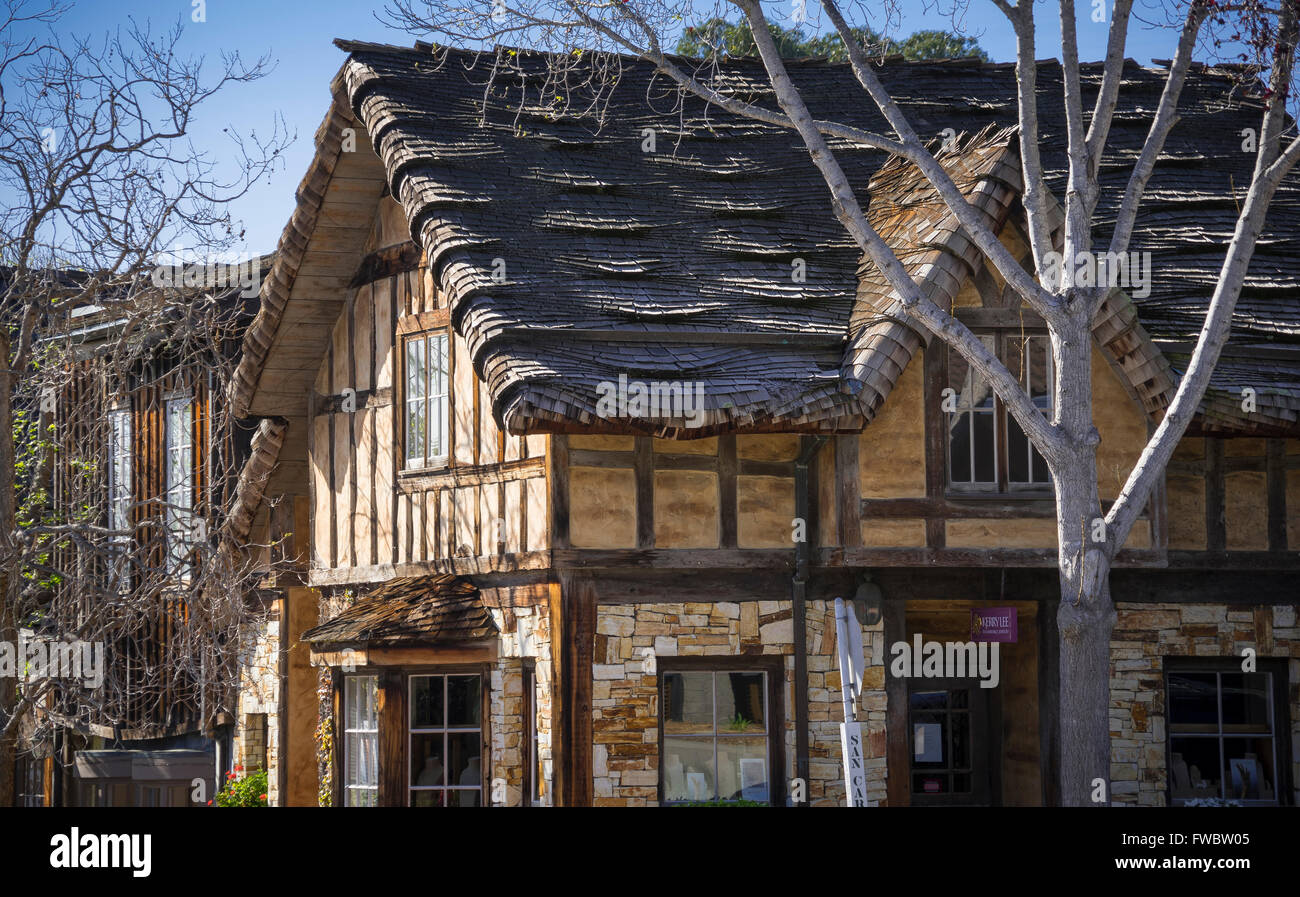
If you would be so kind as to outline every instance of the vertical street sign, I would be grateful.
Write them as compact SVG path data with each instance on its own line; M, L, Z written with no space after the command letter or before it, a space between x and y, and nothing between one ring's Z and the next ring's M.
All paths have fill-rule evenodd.
M856 719L857 701L860 695L865 665L865 658L860 627L852 606L841 598L835 598L836 634L844 717L841 727L841 753L843 760L847 805L853 807L867 807L866 775L861 724Z

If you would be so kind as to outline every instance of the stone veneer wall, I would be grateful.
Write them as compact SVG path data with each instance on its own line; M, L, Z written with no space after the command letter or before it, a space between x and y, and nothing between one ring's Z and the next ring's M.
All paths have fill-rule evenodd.
M1241 657L1242 649L1253 648L1259 658L1289 657L1289 711L1291 722L1292 784L1300 803L1300 632L1295 605L1240 607L1211 604L1117 604L1118 618L1111 642L1111 674L1112 798L1115 803L1148 806L1164 806L1167 792L1164 657Z
M264 751L268 773L268 804L277 807L281 769L280 758L280 667L279 658L281 622L277 615L272 615L259 625L246 627L240 659L241 682L237 705L237 716L233 747L234 762L251 771ZM265 714L265 745L256 744L261 733L249 733L245 727L246 717L252 714Z
M795 739L793 692L794 658L792 603L785 601L603 605L597 608L593 674L593 753L594 799L598 806L650 806L658 804L658 658L678 656L716 656L721 663L734 656L775 655L784 657L783 699L785 770L788 796L794 767ZM833 602L807 602L810 752L808 799L814 805L844 805L838 726L842 719ZM864 684L863 704L869 800L882 802L886 799L884 663L887 657L882 624L863 628L863 642L869 666Z
M485 795L497 804L500 784L505 783L505 806L522 806L523 764L525 741L528 734L524 717L523 659L533 659L537 720L537 749L543 772L544 788L540 799L534 802L535 807L552 805L553 765L553 711L552 692L553 673L548 608L542 605L510 608L506 611L495 609L492 613L501 632L499 655L490 675L491 717L490 722L492 773Z

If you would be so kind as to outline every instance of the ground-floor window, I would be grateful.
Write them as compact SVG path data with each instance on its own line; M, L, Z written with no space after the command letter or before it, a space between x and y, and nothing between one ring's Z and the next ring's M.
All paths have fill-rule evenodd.
M478 674L420 674L409 676L409 755L411 764L409 789L411 806L482 806L482 680Z
M661 799L665 802L724 801L749 801L768 802L774 800L774 763L772 739L773 701L769 690L771 674L767 670L735 669L720 666L715 669L667 669L661 672L662 741L660 755L662 788Z
M344 678L344 707L343 752L344 770L343 779L344 805L351 807L377 807L378 791L378 677L373 675L363 676L349 676Z
M19 754L16 760L15 793L15 805L23 807L45 807L45 771L46 761L27 754Z
M1249 804L1287 804L1289 754L1287 740L1290 731L1286 703L1286 665L1260 659L1255 671L1245 672L1237 660L1221 663L1170 658L1165 662L1168 723L1167 773L1170 803L1179 805L1191 800L1220 799Z
M345 806L409 805L422 807L484 806L484 771L487 766L485 723L486 675L478 670L380 669L342 677L342 747L339 803Z

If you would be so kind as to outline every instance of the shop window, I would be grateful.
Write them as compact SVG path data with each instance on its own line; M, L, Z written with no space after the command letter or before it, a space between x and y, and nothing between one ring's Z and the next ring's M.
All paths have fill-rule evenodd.
M768 671L719 669L713 670L665 670L660 677L663 736L660 754L663 802L740 801L771 802L774 798L774 764Z
M419 469L444 466L449 453L448 438L449 430L448 411L449 375L447 334L443 332L414 335L404 340L404 469Z
M409 803L413 806L482 806L483 800L482 677L475 674L420 674L409 676L409 756L410 760Z
M378 804L378 676L349 676L344 678L344 700L343 761L344 765L343 788L345 806L372 807Z
M1259 660L1256 672L1242 672L1239 664L1225 665L1166 660L1166 685L1168 745L1167 772L1170 803L1177 806L1191 800L1222 799L1248 804L1275 805L1288 803L1288 736L1290 730L1286 710L1286 671L1283 665Z
M948 387L952 390L947 407L948 459L948 484L953 491L998 492L1047 491L1051 481L1045 461L986 381L951 347L948 351ZM980 339L1007 367L1046 416L1051 416L1054 375L1050 340L1046 335L1007 330L980 334Z

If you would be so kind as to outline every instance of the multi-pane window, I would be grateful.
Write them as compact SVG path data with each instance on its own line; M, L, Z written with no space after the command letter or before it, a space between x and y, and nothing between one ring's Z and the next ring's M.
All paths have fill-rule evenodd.
M482 683L479 674L428 674L409 676L409 708L410 806L482 806Z
M663 741L661 751L664 802L734 800L771 801L771 761L767 676L766 672L723 670L663 672L661 676L661 696L663 719Z
M1045 461L983 377L954 350L948 349L948 384L953 392L947 415L948 449L948 483L954 489L964 491L990 491L1044 490L1050 486L1050 478ZM1050 342L1046 335L1001 331L983 334L979 337L1020 382L1036 406L1047 416L1051 413L1054 375Z
M446 332L415 335L404 341L404 457L407 470L438 466L444 462L448 454L448 339Z
M913 795L944 794L969 794L974 791L971 710L969 702L970 691L966 688L956 688L949 690L935 690L915 691L910 694L911 760L912 791Z
M177 397L166 400L166 512L168 551L168 569L170 573L178 573L187 560L195 537L194 504L194 449L192 403L188 397Z
M1168 751L1167 770L1171 802L1177 804L1196 799L1226 799L1246 803L1277 804L1285 789L1285 747L1281 740L1289 737L1289 731L1279 725L1279 711L1274 671L1241 672L1239 668L1212 669L1205 666L1175 666L1166 673L1168 712Z
M122 408L109 411L108 516L109 528L117 532L113 542L125 542L130 538L127 534L130 529L130 511L132 499L132 421L130 408Z
M349 676L344 678L343 775L344 806L369 807L377 806L378 792L378 676Z

